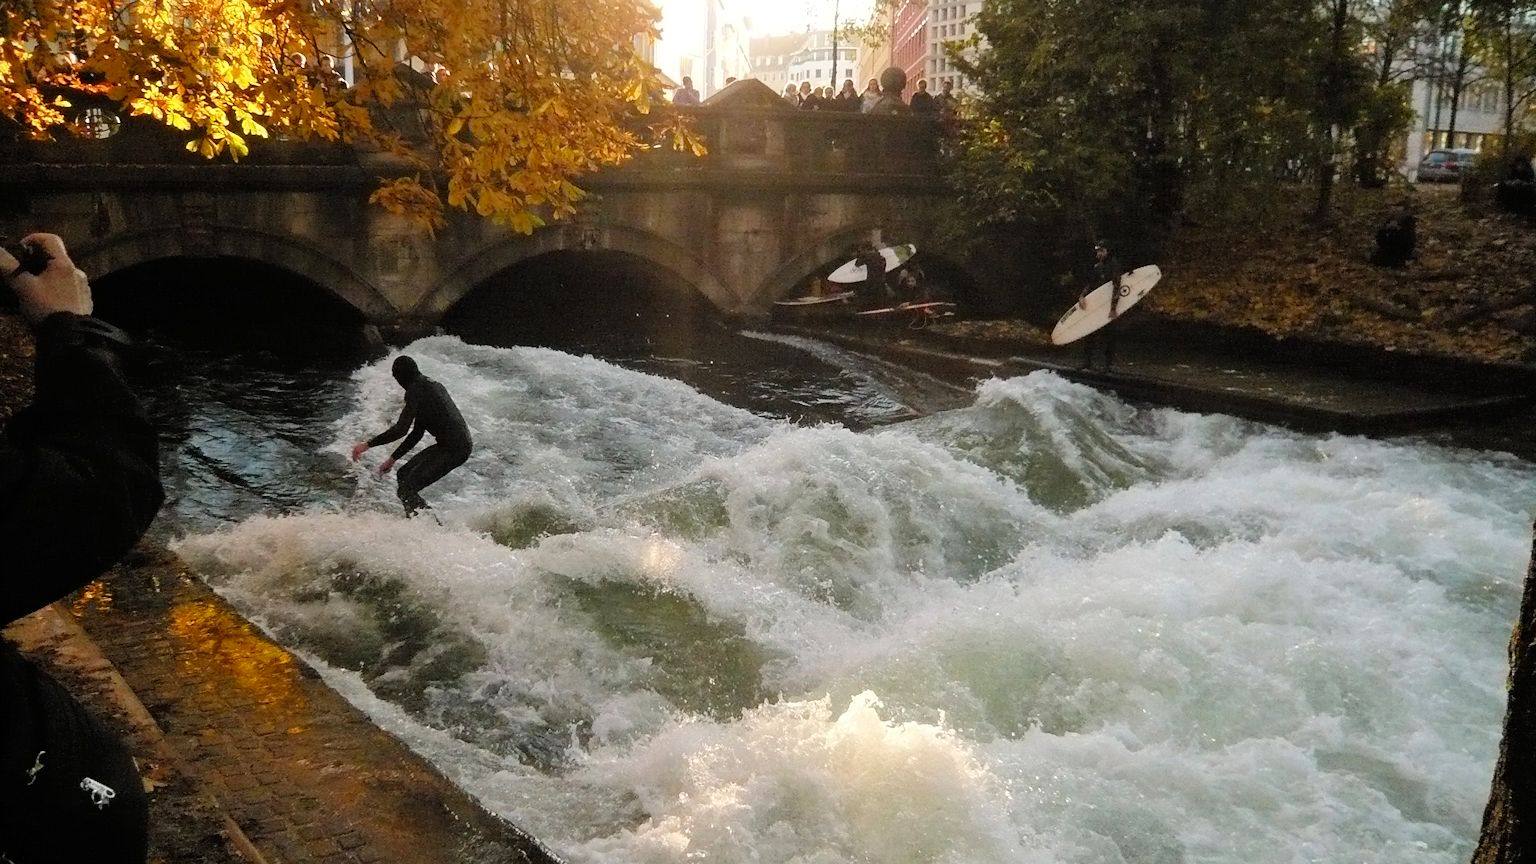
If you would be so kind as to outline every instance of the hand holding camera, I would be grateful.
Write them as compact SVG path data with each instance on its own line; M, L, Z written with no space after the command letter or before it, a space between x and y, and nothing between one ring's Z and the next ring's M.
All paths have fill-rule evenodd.
M26 236L15 249L0 247L0 273L7 288L14 293L21 311L31 324L36 325L53 313L64 311L82 315L91 315L93 304L88 279L71 261L61 238L52 234L37 233Z

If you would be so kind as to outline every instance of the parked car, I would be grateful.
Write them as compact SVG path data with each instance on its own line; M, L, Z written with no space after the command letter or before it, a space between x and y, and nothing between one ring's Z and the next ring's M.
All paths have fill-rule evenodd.
M1463 148L1432 150L1421 159L1416 174L1418 182L1459 182L1464 171L1469 171L1474 167L1478 155L1477 151Z

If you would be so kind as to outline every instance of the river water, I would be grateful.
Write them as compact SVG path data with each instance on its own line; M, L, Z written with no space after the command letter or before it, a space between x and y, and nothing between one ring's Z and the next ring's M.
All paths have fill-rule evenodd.
M400 519L392 485L345 461L350 444L388 426L401 402L387 362L297 370L270 358L213 355L164 365L156 375L156 411L166 425L173 504L160 529L224 597L322 670L331 683L481 800L574 862L1154 862L1460 862L1469 858L1486 798L1504 705L1505 649L1526 565L1536 472L1513 458L1411 443L1299 434L1232 419L1132 405L1044 372L960 391L816 344L760 335L735 340L731 358L618 352L603 359L542 348L494 348L433 336L408 351L457 398L478 443L470 462L427 492L442 523Z

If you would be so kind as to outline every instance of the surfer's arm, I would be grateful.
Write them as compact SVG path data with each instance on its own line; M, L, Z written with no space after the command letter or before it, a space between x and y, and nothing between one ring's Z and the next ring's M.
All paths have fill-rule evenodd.
M424 429L421 424L417 424L406 438L395 450L389 458L388 462L392 464L402 458L412 450L420 441L424 434Z
M389 428L368 440L364 449L389 443L401 438L411 427L417 416L416 400L412 391L408 390L406 394L404 407L397 421Z

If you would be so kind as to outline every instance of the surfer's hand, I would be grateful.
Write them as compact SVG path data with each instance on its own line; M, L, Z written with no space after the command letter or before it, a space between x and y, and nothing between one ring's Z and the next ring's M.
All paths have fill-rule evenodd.
M395 463L395 458L386 458L377 470L378 476L384 476L391 470Z
M355 462L359 460L362 455L369 447L368 442L359 442L351 448L351 460Z
M1077 304L1080 309L1086 310L1087 306L1086 299L1086 295L1080 297Z
M36 233L23 238L23 243L41 248L50 257L47 266L42 273L36 275L23 271L18 273L19 262L7 252L0 248L0 271L17 295L22 313L34 326L56 312L69 312L80 315L91 315L93 304L88 280L85 273L77 268L69 258L62 239L52 234Z

